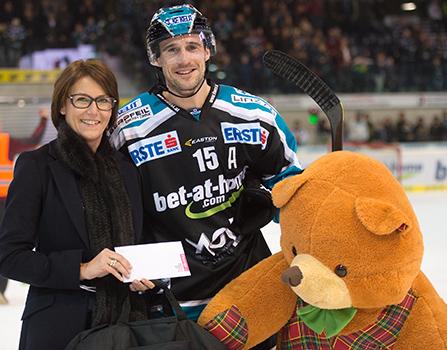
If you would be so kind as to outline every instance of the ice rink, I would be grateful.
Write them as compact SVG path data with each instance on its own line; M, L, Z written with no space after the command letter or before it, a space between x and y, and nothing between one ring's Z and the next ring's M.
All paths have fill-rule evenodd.
M424 236L425 246L425 253L422 265L422 270L429 278L443 299L447 301L447 233L445 229L447 212L447 192L421 192L408 194L419 220L420 225ZM5 350L10 350L17 349L20 330L20 318L27 289L27 286L21 283L10 281L6 292L6 296L9 300L9 305L0 305L0 349ZM266 238L273 252L279 251L279 226L275 224L270 224L263 230Z

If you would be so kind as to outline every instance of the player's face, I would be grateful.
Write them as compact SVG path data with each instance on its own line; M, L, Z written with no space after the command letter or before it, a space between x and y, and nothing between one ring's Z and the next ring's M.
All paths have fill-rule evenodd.
M86 108L76 108L68 97L60 111L65 117L67 124L80 136L84 139L92 150L95 151L100 144L102 136L109 122L113 110L104 111L97 108L96 102L92 102L90 106ZM79 79L71 88L69 94L70 96L80 94L84 94L95 99L100 96L108 97L106 93L100 85L95 80L88 76L86 76ZM86 98L78 95L77 98Z
M187 96L196 91L202 83L205 74L206 62L210 56L210 51L205 47L198 34L192 34L179 37L172 38L165 40L160 43L160 55L157 61L157 65L162 69L168 89L181 96Z

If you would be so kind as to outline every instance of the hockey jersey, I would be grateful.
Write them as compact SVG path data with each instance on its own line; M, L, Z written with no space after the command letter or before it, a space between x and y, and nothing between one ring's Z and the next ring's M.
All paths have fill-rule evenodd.
M267 244L260 232L242 236L228 229L233 219L234 208L242 191L245 175L249 171L262 179L266 187L270 188L282 178L302 171L296 156L296 143L294 137L276 110L263 99L230 86L211 84L211 90L201 111L188 112L166 101L161 94L144 92L121 108L114 127L110 132L110 139L114 146L128 154L141 173L146 235L148 242L182 241L192 276L173 279L172 288L177 298L184 301L203 300L211 297L232 279L270 254Z

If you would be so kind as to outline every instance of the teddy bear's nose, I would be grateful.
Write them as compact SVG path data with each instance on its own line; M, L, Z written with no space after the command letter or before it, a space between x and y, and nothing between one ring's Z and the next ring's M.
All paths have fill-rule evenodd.
M301 270L296 266L293 266L284 271L281 277L283 282L293 287L295 287L299 285L303 277Z

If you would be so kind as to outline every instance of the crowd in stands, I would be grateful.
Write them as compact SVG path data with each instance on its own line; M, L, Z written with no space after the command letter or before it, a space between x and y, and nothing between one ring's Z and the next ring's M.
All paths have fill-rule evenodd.
M209 68L214 78L229 84L234 84L254 93L297 92L296 88L272 77L270 72L262 65L262 56L267 49L278 49L293 55L322 77L337 92L440 91L447 89L447 33L445 25L447 14L447 0L430 0L419 2L417 10L403 15L397 1L375 0L295 0L273 1L243 0L199 0L190 2L200 9L209 18L217 38L218 52ZM127 73L142 87L147 87L155 78L148 65L145 49L145 30L154 11L162 5L169 5L180 1L142 0L3 0L0 7L0 66L15 66L21 56L35 50L51 47L72 47L83 43L96 45L98 51L121 57Z
M373 122L368 113L362 111L358 111L355 116L344 124L344 140L353 144L362 144L376 142L386 143L403 142L426 142L447 141L447 110L440 115L436 115L431 116L425 115L421 115L416 118L414 122L409 121L404 112L399 112L397 116L387 116L378 122ZM319 117L317 128L317 134L316 143L327 143L330 135L330 129L326 117ZM298 143L304 144L306 139L301 139L302 131L298 131L299 128L295 127L296 135Z
M447 0L432 0L420 2L417 12L404 15L399 12L398 3L384 0L295 0L273 1L241 0L198 0L189 2L196 6L209 18L217 40L218 52L209 66L210 73L216 80L235 85L254 93L298 93L297 88L275 78L262 64L262 57L267 49L279 49L297 58L318 74L337 92L438 91L447 91ZM180 1L142 0L3 0L0 5L0 67L16 67L21 56L47 48L67 48L85 44L95 45L98 52L120 57L125 71L141 89L147 88L157 78L148 63L145 48L145 30L153 13L160 7L184 2ZM359 113L354 122L346 125L347 137L353 141L380 141L391 142L447 140L447 127L446 116L433 116L430 126L422 115L414 125L407 122L402 112L396 125L392 122L395 118L386 118L377 125L373 125L366 114ZM328 133L323 119L319 128L321 134Z

